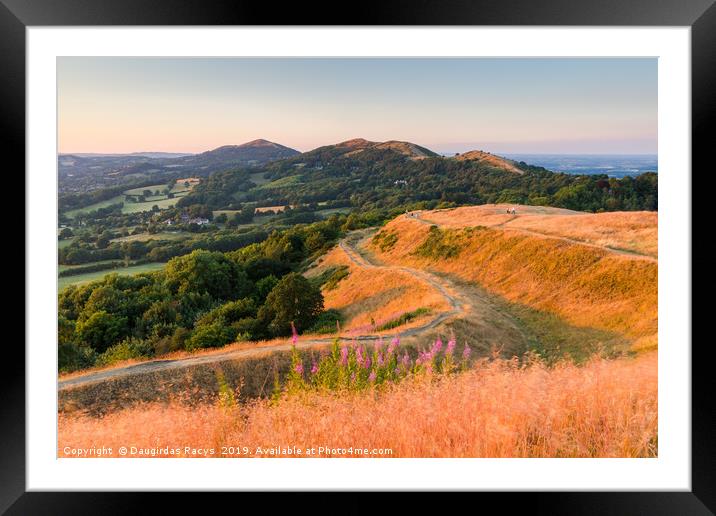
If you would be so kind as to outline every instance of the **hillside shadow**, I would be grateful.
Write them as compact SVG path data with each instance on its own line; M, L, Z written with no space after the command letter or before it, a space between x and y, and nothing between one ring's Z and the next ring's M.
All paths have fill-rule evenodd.
M444 277L463 288L474 289L479 296L489 302L494 310L512 321L521 334L521 343L517 348L513 345L508 349L502 349L502 355L507 357L524 355L529 352L537 354L549 364L565 359L580 363L595 355L610 358L632 353L630 349L633 341L619 333L597 328L574 325L563 317L553 313L536 309L524 304L510 301L497 294L488 291L478 284L466 281L454 275L431 271L434 275ZM470 344L474 351L484 356L493 352L494 348L501 349L499 343L484 341L479 332L475 332ZM469 322L463 319L459 319L447 325L458 335L469 335L470 331Z

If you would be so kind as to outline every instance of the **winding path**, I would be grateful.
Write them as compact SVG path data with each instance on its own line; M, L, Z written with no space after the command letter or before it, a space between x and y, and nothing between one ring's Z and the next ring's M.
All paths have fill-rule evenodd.
M418 336L435 328L449 319L468 312L473 315L495 312L489 300L475 290L469 290L446 277L441 277L426 271L403 266L394 266L375 263L359 252L357 243L368 234L364 230L353 233L339 242L338 246L358 268L390 270L408 274L429 285L443 296L451 308L439 313L425 324L393 333L403 337ZM92 372L60 380L57 387L60 391L88 384L92 384L116 378L179 368L183 368L255 356L278 351L285 351L291 349L291 343L287 341L279 344L175 359L158 359L106 370ZM560 240L571 243L600 249L612 253L629 256L633 258L656 262L656 258L636 253L602 246L569 238L518 228L514 228L500 224L501 229L547 238ZM335 336L302 340L297 343L297 348L308 348L332 343ZM362 340L375 340L381 335L375 334L367 334L358 336L340 337L341 341ZM404 215L423 224L440 225L422 217L420 211ZM387 332L383 337L390 337Z
M91 372L82 375L60 380L58 386L59 391L121 377L151 373L164 370L189 367L261 355L267 353L290 350L292 345L289 341L281 344L238 350L234 350L221 353L173 359L158 359L106 370ZM402 337L417 336L433 329L448 319L461 313L465 308L462 295L452 293L461 289L448 279L440 278L425 271L399 266L379 265L371 262L354 248L355 235L351 235L337 244L340 248L356 266L369 269L374 268L397 271L409 274L433 287L444 297L450 306L450 310L436 314L434 318L422 325L396 332ZM301 340L296 344L297 348L308 348L332 343L336 337L326 337ZM392 334L370 334L339 338L343 341L360 340L375 340L381 336L388 337Z

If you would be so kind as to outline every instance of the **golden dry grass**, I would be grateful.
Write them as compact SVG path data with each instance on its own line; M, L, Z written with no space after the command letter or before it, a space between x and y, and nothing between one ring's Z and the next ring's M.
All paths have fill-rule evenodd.
M493 204L427 212L423 212L422 218L445 227L500 226L506 229L525 230L552 236L567 238L601 246L657 257L658 249L658 212L641 211L637 212L614 212L593 214L549 207L497 204ZM507 214L505 210L513 206L517 211L516 215Z
M288 207L285 205L280 205L276 206L257 207L254 211L258 214L259 214L267 212L274 212L279 213L284 211Z
M499 227L470 229L458 228L442 230L446 242L459 247L459 256L445 259L416 256L414 252L426 239L430 230L429 225L402 215L383 228L399 236L395 246L384 253L375 245L371 249L386 263L404 265L447 273L478 284L510 301L558 315L573 325L612 331L635 340L635 349L656 347L658 266L654 260L640 259L573 242L504 230ZM437 212L421 212L425 221L445 221L459 216L458 210ZM566 216L571 220L581 220L582 216ZM467 218L462 225L471 223L476 218ZM503 216L492 212L486 216Z
M328 268L342 265L349 266L349 276L338 283L335 289L323 291L325 308L340 310L344 317L343 329L348 332L369 326L372 319L377 322L389 320L399 314L425 307L431 311L429 315L419 317L400 327L401 330L420 325L438 313L449 309L446 300L435 288L405 272L375 268L361 268L350 260L342 249L336 247L325 256L320 265L307 274L311 276L319 274Z
M473 370L446 378L414 378L380 392L320 394L314 393L284 398L274 405L264 399L228 408L215 404L188 406L178 402L148 404L110 414L102 418L59 414L58 456L64 456L64 448L111 447L115 457L120 446L136 446L142 448L185 446L220 450L223 445L241 445L249 448L281 446L345 448L350 447L391 448L393 457L651 457L657 455L657 353L648 353L637 357L613 360L593 359L581 368L565 362L550 369L539 363L521 367L514 361L499 360L478 362Z
M460 161L476 161L482 163L487 164L496 168L500 168L518 174L524 174L524 171L521 170L513 165L509 160L483 151L475 150L466 152L454 157L455 160Z

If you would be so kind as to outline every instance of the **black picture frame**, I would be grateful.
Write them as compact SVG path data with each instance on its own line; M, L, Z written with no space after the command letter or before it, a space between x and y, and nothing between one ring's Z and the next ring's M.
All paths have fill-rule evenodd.
M27 26L140 25L451 25L691 26L692 45L692 168L707 172L712 145L706 132L714 110L716 83L716 7L713 0L602 0L596 3L583 0L481 1L457 0L430 0L414 1L389 0L364 4L350 14L338 5L289 3L277 9L275 4L239 1L131 0L0 0L0 106L5 151L23 171L25 160L25 30ZM716 475L713 430L716 422L714 404L708 381L714 362L711 341L692 338L692 488L691 492L480 493L480 504L493 500L509 510L522 506L532 514L616 514L689 515L712 514L716 507ZM4 355L15 366L5 367L0 378L0 444L0 514L116 514L149 512L145 496L160 497L166 511L172 503L187 507L187 496L181 493L142 495L134 493L91 493L25 492L25 382L24 353L16 349L16 356ZM704 258L692 258L692 267L699 268L699 289L711 287ZM693 206L708 205L707 188L692 189ZM423 503L420 495L399 503L403 513ZM708 244L708 237L693 241L692 252ZM709 307L693 303L692 315ZM699 232L694 225L692 235L709 235L708 231ZM694 224L702 220L691 213ZM683 342L685 351L691 342Z

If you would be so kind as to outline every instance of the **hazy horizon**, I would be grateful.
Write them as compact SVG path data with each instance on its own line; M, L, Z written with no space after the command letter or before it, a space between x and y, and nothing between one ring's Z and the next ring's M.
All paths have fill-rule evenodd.
M232 144L226 144L201 151L190 152L178 150L172 151L143 150L122 152L81 151L60 151L59 154L64 155L93 155L97 156L122 155L161 154L194 155L213 150L223 146L240 145L262 138L254 138L254 140ZM658 157L658 152L629 153L611 152L595 153L597 152L573 153L547 152L531 152L511 151L503 153L505 157L523 155L546 156L579 156L583 157L592 156L639 156ZM421 145L439 154L449 156L456 153L462 153L467 151L440 151L427 146ZM316 149L322 146L336 144L342 142L333 142L300 152L308 152ZM494 152L487 148L478 149L476 146L467 150L483 150L489 152ZM297 150L293 146L284 144L281 142L272 142Z
M445 155L479 148L496 154L657 155L657 60L653 58L178 58L62 57L57 60L58 90L58 147L61 154L199 153L225 145L235 145L262 138L303 152L358 137L376 141L397 140L410 141Z

